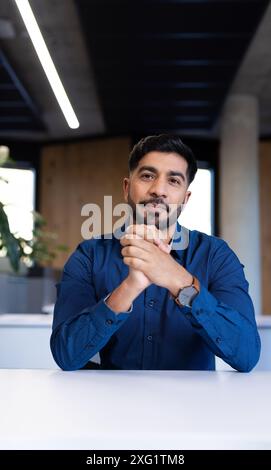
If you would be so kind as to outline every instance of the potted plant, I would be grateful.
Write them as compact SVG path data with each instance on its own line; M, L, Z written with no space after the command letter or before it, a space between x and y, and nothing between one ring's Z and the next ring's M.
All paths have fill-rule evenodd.
M0 255L4 260L8 262L0 277L1 294L0 299L0 313L39 313L49 304L53 302L55 293L54 285L55 281L52 275L50 268L52 261L57 255L57 251L67 251L67 246L57 244L57 235L45 230L46 222L42 216L37 212L33 212L33 227L31 239L26 239L11 231L7 214L5 210L5 204L0 200ZM9 158L9 149L4 146L0 146L0 166L11 165L15 163ZM9 184L6 180L0 176L0 184ZM10 269L7 268L9 264Z

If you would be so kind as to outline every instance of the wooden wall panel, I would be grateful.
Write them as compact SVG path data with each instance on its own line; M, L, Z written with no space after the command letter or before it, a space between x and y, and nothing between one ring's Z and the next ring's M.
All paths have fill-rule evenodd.
M263 314L271 314L271 144L270 140L265 142L261 142L260 147L260 197L261 219L261 250L262 272L262 293L263 297L262 302L262 306Z
M59 255L53 264L55 268L62 268L67 258L81 240L81 224L86 219L81 216L81 207L87 203L95 203L103 207L104 195L113 195L113 205L123 201L122 190L122 180L128 173L128 157L130 150L130 140L126 138L112 138L110 139L100 139L76 143L47 146L43 148L41 160L41 212L47 222L47 229L58 234L58 242L69 246L69 253Z

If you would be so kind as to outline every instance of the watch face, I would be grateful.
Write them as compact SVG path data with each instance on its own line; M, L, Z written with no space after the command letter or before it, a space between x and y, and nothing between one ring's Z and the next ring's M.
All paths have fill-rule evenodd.
M192 302L195 297L198 293L198 291L192 286L188 287L186 287L181 290L178 297L179 301L183 306L187 306L191 307L192 306Z

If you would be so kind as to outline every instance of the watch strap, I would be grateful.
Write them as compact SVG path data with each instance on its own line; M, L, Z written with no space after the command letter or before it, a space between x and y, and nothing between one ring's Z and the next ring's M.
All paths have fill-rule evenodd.
M181 303L179 299L179 295L182 290L187 287L194 287L198 294L200 291L200 284L198 279L194 276L191 276L193 277L192 284L188 286L183 287L178 293L177 297L174 298L175 302L180 306L182 307L185 305L181 304Z

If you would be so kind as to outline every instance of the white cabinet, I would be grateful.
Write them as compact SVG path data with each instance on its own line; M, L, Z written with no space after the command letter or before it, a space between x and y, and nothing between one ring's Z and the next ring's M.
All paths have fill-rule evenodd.
M51 354L49 342L51 333L52 315L26 314L2 314L0 317L0 368L59 369L54 361Z

